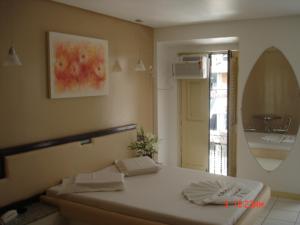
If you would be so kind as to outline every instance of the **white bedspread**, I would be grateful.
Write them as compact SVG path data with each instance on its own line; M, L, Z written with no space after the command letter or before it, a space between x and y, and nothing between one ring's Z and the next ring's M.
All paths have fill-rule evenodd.
M192 182L197 182L202 179L206 179L217 176L206 173L188 169L169 167L163 166L159 173L125 178L126 187L124 191L116 192L99 192L87 193L67 194L58 197L72 201L104 209L129 215L176 225L200 225L204 224L217 225L233 225L246 209L244 208L236 208L233 206L226 207L222 205L215 205L199 206L191 203L185 199L182 194L182 190ZM219 178L231 181L235 180L249 188L252 192L247 196L246 200L254 200L263 187L262 183L254 181L236 178L218 176ZM56 186L49 189L47 194L54 197L59 190L60 186ZM109 168L115 170L114 166Z

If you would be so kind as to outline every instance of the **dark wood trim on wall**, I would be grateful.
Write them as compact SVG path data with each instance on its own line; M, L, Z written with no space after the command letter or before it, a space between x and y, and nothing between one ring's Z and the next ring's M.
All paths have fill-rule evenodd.
M81 142L82 144L86 144L90 143L92 138L94 138L122 132L136 129L136 124L126 124L128 125L119 126L91 132L80 134L63 137L49 140L41 141L33 143L0 149L0 179L1 179L5 178L6 174L5 169L5 157L8 156L25 153L28 152L41 150L54 146L65 144L73 142Z

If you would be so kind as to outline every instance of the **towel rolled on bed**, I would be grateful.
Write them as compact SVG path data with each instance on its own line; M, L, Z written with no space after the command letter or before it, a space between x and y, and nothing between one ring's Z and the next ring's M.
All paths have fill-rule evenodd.
M225 180L205 180L197 183L191 183L188 187L183 190L183 194L186 199L193 203L198 205L215 204L224 204L226 201L226 204L233 204L239 200L243 199L249 194L250 190L243 185L238 183L223 181Z

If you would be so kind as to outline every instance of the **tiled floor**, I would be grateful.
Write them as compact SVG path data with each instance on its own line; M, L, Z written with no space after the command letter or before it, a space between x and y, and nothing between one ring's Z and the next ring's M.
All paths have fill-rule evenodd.
M272 197L268 204L265 208L263 213L257 220L255 224L256 225L300 225L300 201L291 200L282 198L276 198Z

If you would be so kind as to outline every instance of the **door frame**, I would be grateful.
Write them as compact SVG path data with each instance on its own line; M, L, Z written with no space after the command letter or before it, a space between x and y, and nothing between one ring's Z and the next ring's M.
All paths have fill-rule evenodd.
M227 170L227 177L229 173L229 156L230 158L229 152L229 148L230 142L229 144L230 123L229 118L230 120L229 113L229 99L230 79L230 60L232 53L231 49L226 51L222 51L210 52L209 55L209 75L208 80L209 78L209 88L208 86L209 94L209 100L208 102L209 106L208 106L210 110L211 87L210 83L211 75L211 69L212 63L211 56L214 54L227 54L227 110L226 108L227 114L226 120L227 132L227 166L226 164ZM208 147L209 145L208 151L208 155L209 157L210 155L210 120L209 118L208 137ZM210 161L208 156L208 168L209 167L210 169Z
M209 98L208 103L208 109L210 109L211 88L210 84L211 70L211 56L214 54L227 54L228 59L227 62L228 67L227 72L227 125L227 176L229 173L229 156L230 158L229 149L229 144L230 146L229 139L230 126L229 121L229 103L230 75L230 60L232 52L233 51L229 50L227 51L220 51L208 52L209 58L209 71L208 94ZM179 157L178 163L181 167L182 163L182 120L181 116L182 110L182 103L181 96L182 86L180 80L177 80L177 98L178 126L178 135ZM208 138L207 136L208 144L208 169L209 171L210 163L209 157L210 153L210 118L208 120ZM208 117L210 117L211 116L209 114Z

